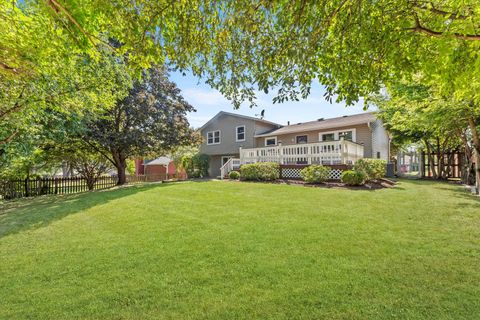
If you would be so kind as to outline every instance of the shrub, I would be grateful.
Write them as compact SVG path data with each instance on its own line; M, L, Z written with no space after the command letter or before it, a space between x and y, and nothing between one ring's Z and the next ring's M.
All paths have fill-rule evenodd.
M188 174L188 178L202 178L201 172L197 170L196 170L194 171L193 171Z
M310 166L303 168L300 172L300 174L303 180L308 183L321 183L326 181L329 177L331 170L331 168L325 166L319 165L310 165Z
M383 178L386 174L386 160L365 158L357 161L354 166L354 170L358 171L362 171L366 176L366 180L373 180Z
M188 177L193 178L199 178L208 176L209 156L205 154L200 154L198 153L194 155L187 154L182 156L181 161L181 166L187 173Z
M237 171L231 171L229 174L229 178L233 180L238 180L240 177L240 173Z
M280 168L279 163L266 162L261 163L247 164L241 166L240 171L241 176L243 180L271 181L279 178Z
M341 180L344 183L348 185L362 185L365 183L366 179L366 175L363 171L351 170L347 170L342 173Z

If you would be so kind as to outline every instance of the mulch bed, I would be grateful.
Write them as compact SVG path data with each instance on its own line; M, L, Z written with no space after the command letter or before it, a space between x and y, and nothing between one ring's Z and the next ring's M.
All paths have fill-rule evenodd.
M395 186L396 182L393 180L384 178L377 180L368 182L364 185L360 186L350 186L338 181L328 181L324 183L318 184L312 184L306 183L302 180L294 179L281 179L274 181L247 181L249 182L269 183L278 184L295 185L307 187L330 188L337 188L357 190L374 190L387 188L391 188Z

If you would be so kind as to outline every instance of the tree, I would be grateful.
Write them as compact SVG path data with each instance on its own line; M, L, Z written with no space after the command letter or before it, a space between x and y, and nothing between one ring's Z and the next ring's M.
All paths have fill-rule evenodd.
M67 160L71 166L79 175L85 179L87 186L89 190L93 190L96 183L101 176L106 174L112 167L111 163L107 161L104 156L97 153L92 153L90 149L86 148L81 149L77 149L75 153L70 155Z
M180 146L192 144L195 140L195 135L186 118L186 113L195 109L184 100L175 84L168 80L165 68L161 66L156 66L142 73L142 78L135 82L127 97L117 102L115 106L100 116L91 115L92 119L87 124L87 128L84 139L93 148L104 155L115 167L118 173L118 185L126 183L126 162L129 157L137 156L158 155L174 149Z
M6 35L0 42L0 47L5 48L0 55L0 72L9 79L17 79L34 75L49 75L52 69L64 75L72 56L85 54L95 59L103 49L118 57L127 57L130 72L134 73L155 63L167 63L181 70L190 70L231 99L236 108L245 100L254 105L256 92L278 89L274 102L309 96L312 82L317 81L326 87L326 99L344 100L349 104L380 90L383 86L397 79L423 73L427 85L435 85L442 96L453 96L456 103L469 106L467 117L476 154L480 154L480 131L476 116L480 108L480 81L477 76L480 72L480 6L477 0L455 1L382 0L374 1L346 0L312 1L298 0L287 1L243 0L236 1L192 0L188 1L126 0L91 0L79 6L74 0L29 1L3 2L0 8L1 26ZM108 38L117 39L122 45L116 48L109 45ZM52 61L59 61L55 68L51 68ZM480 177L480 163L476 172Z
M437 87L424 85L423 77L418 75L411 81L399 81L395 84L390 84L386 89L386 94L373 97L372 99L378 106L380 110L380 115L389 131L393 134L393 141L399 144L420 142L427 154L432 172L434 178L445 178L450 168L444 160L445 154L456 150L464 152L467 163L464 181L468 184L474 155L472 148L473 143L468 121L471 116L471 111L468 105L460 103L451 97L442 96ZM438 173L435 169L434 162L438 164ZM475 116L480 119L480 113Z

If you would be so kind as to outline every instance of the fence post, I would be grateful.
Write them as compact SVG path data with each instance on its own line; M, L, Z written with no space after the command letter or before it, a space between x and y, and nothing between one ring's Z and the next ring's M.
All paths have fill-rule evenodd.
M29 195L29 178L27 178L29 177L25 178L24 184L25 192L25 197L28 197Z

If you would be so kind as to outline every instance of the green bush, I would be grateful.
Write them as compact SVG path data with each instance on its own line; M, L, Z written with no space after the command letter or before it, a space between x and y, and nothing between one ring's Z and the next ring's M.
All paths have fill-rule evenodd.
M362 185L365 183L366 179L366 175L363 171L351 170L347 170L342 173L341 180L344 183L348 185Z
M181 163L181 167L185 170L189 178L199 178L208 176L209 159L210 159L208 155L198 153L193 155L187 154L182 156L180 163Z
M269 181L278 180L280 171L280 167L278 163L268 162L261 162L263 163L246 164L241 166L240 170L241 178L244 180Z
M319 165L310 165L310 166L303 168L300 172L300 174L303 180L308 183L321 183L326 181L329 177L331 170L331 168L325 166Z
M362 171L366 176L366 180L373 180L383 178L386 174L386 164L387 164L385 160L364 158L357 161L354 166L354 170L358 171Z
M229 174L229 178L233 180L238 180L240 177L240 173L237 171L231 171Z

